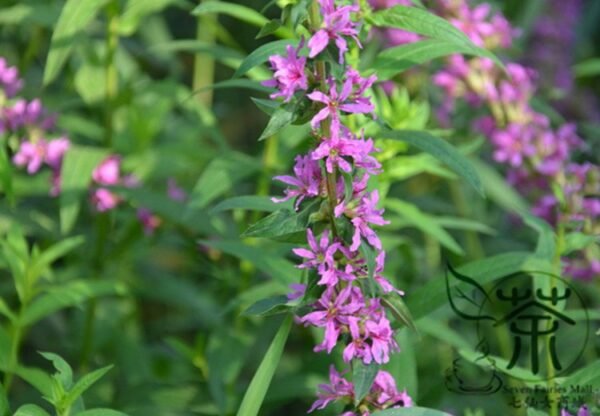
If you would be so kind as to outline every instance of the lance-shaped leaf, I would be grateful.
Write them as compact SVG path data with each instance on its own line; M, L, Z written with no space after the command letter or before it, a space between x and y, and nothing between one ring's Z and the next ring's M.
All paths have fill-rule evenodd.
M483 287L477 281L470 277L460 273L453 268L448 261L446 275L446 286L448 298L452 308L461 318L469 320L484 320L482 319L496 320L492 316L480 315L481 307L485 301L491 301ZM465 284L467 286L461 286L450 281L455 279Z
M242 237L258 237L275 239L279 241L284 240L289 241L290 239L295 242L294 238L300 234L301 239L305 236L307 226L311 221L311 215L317 211L321 204L321 199L316 199L312 201L299 213L286 209L276 211L252 225L243 233Z
M494 54L487 50L477 46L460 30L444 19L420 8L403 6L398 5L394 7L379 11L372 14L368 19L374 26L392 27L423 35L435 39L443 40L470 51L470 54L491 59L499 66L504 68L503 64Z
M251 382L245 394L236 416L254 416L258 415L268 389L283 352L284 347L292 324L292 316L286 317L274 338Z
M256 302L243 312L243 315L270 315L276 313L283 312L290 307L286 305L289 301L286 295L277 295L269 298L262 299Z
M369 392L377 374L379 369L379 365L373 362L366 366L361 360L354 360L353 365L353 370L352 381L354 385L355 396L354 401L355 405L358 405Z
M483 188L477 172L465 156L449 143L432 135L425 131L397 130L390 130L384 127L377 135L378 138L382 138L398 140L405 142L422 150L430 154L444 163L456 173L461 176L483 196L484 194Z

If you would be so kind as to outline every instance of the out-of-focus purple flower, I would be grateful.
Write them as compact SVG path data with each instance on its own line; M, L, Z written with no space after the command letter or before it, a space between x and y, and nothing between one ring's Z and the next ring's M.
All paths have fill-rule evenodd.
M153 235L156 230L162 223L162 220L148 209L146 208L139 208L137 211L137 216L142 224L144 232L147 236Z
M297 198L294 208L298 209L301 203L306 197L317 197L320 193L322 179L321 170L317 161L313 160L309 155L305 156L297 156L295 160L294 170L295 176L284 175L274 177L274 179L295 188L288 187L284 192L285 198L271 198L274 202L278 203L286 201L292 198Z
M352 37L360 47L360 43L357 36L359 31L355 28L355 24L351 19L351 14L361 10L357 5L351 5L336 7L335 0L319 0L323 17L323 21L322 28L315 33L308 42L309 51L309 57L313 58L323 51L327 47L330 42L335 42L339 52L339 64L343 62L345 52L348 50L347 42L344 36Z
M93 205L98 212L105 212L113 209L119 204L121 200L119 196L104 188L99 188L92 192L91 200Z
M298 57L298 51L304 46L302 41L296 50L291 44L286 47L287 56L274 55L268 59L274 72L273 79L263 82L265 86L277 88L277 92L271 94L271 98L283 97L285 102L289 102L297 90L308 90L308 80L305 69L306 63L306 57Z
M14 67L9 66L5 58L0 57L0 87L3 91L6 98L11 98L15 96L21 89L23 85L23 81L20 79L18 69Z
M70 142L68 138L62 137L57 139L49 141L46 146L45 161L51 168L55 170L59 170L61 166L64 155L68 150L70 146Z
M288 287L292 290L287 295L288 300L291 301L298 299L304 296L306 289L306 284L292 283Z
M169 178L167 182L167 194L169 198L175 201L183 202L187 199L187 195L185 191L179 186L174 178Z
M25 141L21 143L18 152L13 157L13 163L19 167L27 166L27 171L30 175L36 173L41 167L46 156L47 146L47 142L40 138L38 141L34 142Z
M576 416L592 416L591 412L590 412L588 407L585 404L578 409ZM562 409L561 412L561 416L574 416L566 410L567 409Z
M526 126L514 123L509 125L506 129L495 131L492 135L491 140L495 146L494 159L499 162L505 162L514 167L520 167L525 159L536 154L536 149L533 140L533 132Z
M92 174L92 178L97 184L104 185L118 185L121 179L120 174L121 158L116 155L111 155L101 162L95 169Z

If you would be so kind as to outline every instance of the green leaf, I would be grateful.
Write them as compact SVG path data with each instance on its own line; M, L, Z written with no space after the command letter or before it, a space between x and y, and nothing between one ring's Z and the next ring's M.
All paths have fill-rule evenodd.
M528 407L527 410L527 416L548 416L548 413L542 411L531 407Z
M433 237L445 247L457 254L462 255L465 253L462 249L450 234L443 229L437 222L434 217L421 211L417 206L397 199L388 199L385 203L385 207L401 216L410 222L410 224L416 227L425 233Z
M451 416L450 414L440 411L433 409L418 407L410 407L406 408L402 408L388 409L372 413L372 416Z
M79 305L89 299L104 296L119 294L124 294L126 290L123 283L114 281L99 281L78 280L65 283L47 290L44 294L36 298L26 309L21 318L22 325L30 325L47 316L61 309Z
M261 166L256 160L241 153L231 152L229 154L216 158L210 162L198 180L190 196L189 203L189 208L204 208L211 202L231 189L234 184L256 172ZM209 1L207 4L213 3Z
M524 221L528 226L537 231L538 235L538 239L536 247L535 254L540 257L551 261L554 258L556 249L556 237L553 228L545 221L531 214L525 212L520 214Z
M53 381L52 377L47 374L43 371L37 368L32 368L20 366L16 369L15 374L32 386L44 396L47 397L52 397L52 389Z
M397 293L392 292L387 294L381 298L382 304L391 312L394 317L406 326L418 333L418 331L413 318L408 308L400 295Z
M61 401L60 406L63 408L69 408L80 396L109 371L112 369L113 365L110 365L105 367L101 368L83 376L80 380L78 380Z
M10 308L2 298L0 298L0 314L1 314L8 318L9 320L14 322L17 318L13 311Z
M565 235L564 249L562 254L565 255L575 251L581 250L595 243L600 245L600 236L594 235L588 235L583 233L577 232L573 232Z
M398 140L412 145L433 156L444 163L456 173L461 176L483 196L484 192L480 179L476 171L466 157L461 154L456 148L447 142L432 135L426 131L394 130L383 129L376 137Z
M128 0L119 21L119 34L123 36L130 36L136 31L145 17L151 14L159 12L170 5L180 3L183 7L186 4L178 0Z
M243 398L236 416L254 416L258 415L269 386L282 355L285 344L291 327L292 316L286 317L271 344L252 380Z
M0 386L0 416L8 416L10 412L10 405L4 388L1 383Z
M29 273L36 279L46 268L50 267L52 263L61 258L77 247L81 245L85 242L85 238L82 236L77 236L65 239L51 246L45 250L39 255L32 258Z
M68 363L64 359L58 355L50 352L40 352L41 355L46 359L52 362L53 365L57 371L56 375L54 376L61 384L64 389L67 390L71 387L73 380L73 373L72 369Z
M261 27L268 23L270 21L255 10L246 6L233 3L217 1L207 1L196 7L192 12L193 15L211 14L215 13L228 15L253 25Z
M303 210L298 213L287 209L283 209L276 211L265 217L249 227L242 235L244 237L256 237L276 239L280 240L292 236L299 234L305 235L307 226L311 223L311 215L317 211L321 203L320 199L316 199L308 204Z
M587 60L586 60L575 65L573 68L574 73L576 78L593 77L600 75L600 58L592 58Z
M378 79L383 80L389 79L411 67L417 65L422 64L434 59L455 54L462 54L480 56L487 56L489 54L486 50L478 48L474 48L470 45L459 44L445 39L426 39L424 40L387 49L378 55L372 67L377 73Z
M473 231L485 234L493 235L497 234L496 230L495 230L487 225L473 220L463 218L453 217L447 217L436 217L434 218L437 224L445 228Z
M108 156L108 151L103 149L79 146L72 146L66 153L62 164L61 177L60 214L61 232L64 234L68 233L73 227L79 213L82 198L87 195L88 189L92 179L92 173L97 166Z
M65 62L68 58L80 32L87 27L94 18L98 12L109 0L88 0L84 1L76 0L67 0L62 10L58 21L52 35L50 47L44 71L43 84L47 85L53 81L59 73Z
M379 365L373 362L366 366L361 360L354 360L353 365L352 381L354 385L355 396L354 401L356 407L369 392L372 386L379 369Z
M256 66L264 63L273 55L279 55L284 54L288 45L297 46L298 41L284 40L278 40L276 41L270 42L260 46L252 52L243 60L238 69L234 72L233 78L237 78L240 77Z
M267 87L263 86L260 82L247 79L229 79L204 87L194 90L193 93L194 95L199 93L213 89L215 90L220 89L234 88L235 89L248 89L257 91L262 92L270 92L274 89Z
M36 405L32 404L27 404L22 406L15 412L14 416L50 416L50 414L40 407Z
M274 33L282 26L282 22L278 19L272 19L261 28L255 39L259 39L266 36L270 35Z
M279 295L259 300L244 311L242 315L264 315L273 313L274 310L279 311L284 311L286 308L283 307L287 305L289 301L286 295Z
M507 184L506 180L494 169L482 161L475 159L471 159L471 163L476 170L483 184L486 196L506 210L518 213L529 211L528 204L520 194L514 190L514 188Z
M572 374L561 383L561 385L566 386L582 386L591 385L595 390L600 389L600 360L596 360L579 370Z
M250 246L239 241L225 240L220 241L200 240L199 244L213 248L254 264L258 269L280 282L287 288L288 284L299 281L299 272L293 263L263 248Z
M215 214L226 210L241 209L251 211L257 211L272 212L276 211L282 207L282 203L276 203L272 201L270 197L254 195L234 197L222 201L213 207L210 211L211 214ZM287 203L283 203L284 207Z
M379 11L374 13L368 17L369 21L376 26L392 27L423 35L431 38L445 41L457 45L465 50L470 49L470 54L488 58L494 60L500 67L505 68L500 60L492 53L482 48L478 47L460 30L444 19L433 14L425 10L418 8L398 5L394 7Z
M458 273L468 276L473 276L481 286L516 272L536 270L545 270L552 265L547 261L539 258L529 252L508 252L472 262L457 268ZM437 276L424 285L408 295L406 303L413 316L417 320L430 313L448 302L445 277ZM467 283L454 281L451 289L457 286L463 290L467 288Z
M264 130L260 136L258 140L261 141L279 132L280 130L289 125L294 121L296 116L295 109L291 108L288 106L281 106L276 109Z
M0 183L2 192L6 195L11 204L14 203L13 174L13 166L7 155L6 150L4 142L0 147Z
M128 416L127 414L119 411L108 409L101 408L98 408L94 409L89 409L82 412L77 413L75 416Z

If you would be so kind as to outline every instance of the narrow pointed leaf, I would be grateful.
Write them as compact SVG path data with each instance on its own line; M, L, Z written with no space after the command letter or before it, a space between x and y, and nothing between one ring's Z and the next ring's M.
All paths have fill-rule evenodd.
M237 416L254 416L258 415L273 376L281 358L286 341L291 327L292 316L286 317L274 338L258 369L255 374L242 400Z

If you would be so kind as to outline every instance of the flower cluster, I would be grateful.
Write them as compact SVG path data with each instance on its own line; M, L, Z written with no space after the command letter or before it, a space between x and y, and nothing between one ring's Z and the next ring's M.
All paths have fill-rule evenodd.
M553 129L548 117L535 110L530 103L537 91L538 77L535 71L517 63L507 63L505 73L489 59L476 57L468 59L458 54L449 58L445 67L434 75L433 82L444 91L444 99L438 114L441 123L447 125L456 103L459 98L474 108L487 108L490 114L475 120L474 128L488 137L493 148L493 157L495 161L507 166L507 180L517 189L532 200L534 213L555 226L579 231L591 235L597 234L600 200L597 185L598 166L588 164L582 165L572 162L574 153L584 149L583 141L578 137L575 124L567 123ZM509 47L518 33L500 13L494 13L486 2L472 7L467 0L444 0L436 3L434 10L464 32L476 45L492 49ZM598 262L593 262L594 254L587 251L577 255L573 260L565 259L565 271L572 276L589 278L598 274ZM585 259L589 259L586 268Z
M306 200L324 200L321 211L330 225L318 233L323 227L307 228L308 248L297 248L292 251L304 261L298 267L309 271L310 285L295 285L289 299L304 299L310 310L298 318L298 323L324 329L324 337L314 350L330 353L340 344L344 361L361 360L364 364L389 362L390 352L400 351L381 296L402 296L383 275L385 256L380 239L373 227L387 224L383 217L383 209L377 208L379 196L377 190L369 191L367 187L370 176L379 174L381 167L375 156L374 141L354 132L345 124L346 116L354 114L372 115L374 107L367 92L376 80L375 75L366 79L344 61L349 42L353 38L359 48L357 24L352 19L358 6L338 5L332 0L319 0L322 24L313 28L313 36L307 41L308 58L302 57L304 41L296 48L288 47L286 56L273 56L270 60L274 73L273 79L265 83L277 89L271 97L281 97L285 101L304 100L314 112L310 123L318 143L308 154L296 156L293 174L273 178L288 185L283 198L274 198L275 203L295 198L295 209L301 211ZM412 405L409 395L397 391L394 381L388 373L380 371L370 393L362 400L357 414L349 410L345 415L368 415L370 410ZM353 386L331 367L331 386L321 386L322 392L310 411L324 408L330 401L353 399ZM329 64L340 76L328 76L321 54L331 44L338 48L338 60ZM374 264L368 264L366 252L372 254Z
M573 415L566 410L565 409L561 410L561 416L591 416L591 413L586 405L582 405L578 410L576 414L577 415Z
M6 137L9 144L14 144L12 161L16 167L23 168L30 175L34 175L46 166L52 171L50 195L55 197L60 194L61 174L63 159L72 144L67 136L55 134L56 116L48 112L43 106L41 100L37 98L29 101L15 96L24 85L16 67L10 67L4 58L0 57L0 134ZM92 173L92 186L90 192L90 201L96 212L105 212L116 208L123 199L108 188L112 186L139 187L139 181L134 175L121 175L121 156L111 155L101 162ZM144 207L138 209L138 217L146 234L152 234L161 223L161 219ZM170 198L176 201L186 200L186 192L179 188L173 179L169 179L167 193Z
M370 408L377 409L381 409L397 407L411 407L413 403L411 398L406 391L399 391L393 378L388 372L381 370L376 374L372 387L369 392L363 400L363 403ZM345 379L342 374L336 371L335 367L331 366L329 375L331 383L319 385L318 400L314 403L309 412L326 407L331 402L337 400L350 404L354 402L354 388L353 384ZM341 416L352 416L356 414L351 410L342 414ZM368 412L364 412L360 415L368 415Z

